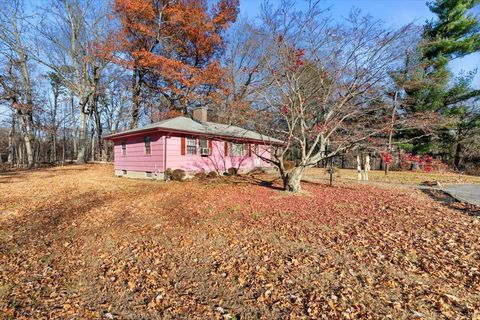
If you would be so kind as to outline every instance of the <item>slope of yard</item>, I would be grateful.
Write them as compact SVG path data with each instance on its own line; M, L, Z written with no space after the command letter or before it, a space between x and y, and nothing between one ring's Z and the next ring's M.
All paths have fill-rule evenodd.
M435 202L422 192L413 190L395 190L345 183L332 188L319 184L305 183L302 195L288 195L262 180L273 177L239 178L177 183L131 180L112 177L112 166L86 165L0 174L0 313L4 319L286 319L376 318L409 319L413 318L480 319L480 221L464 212Z

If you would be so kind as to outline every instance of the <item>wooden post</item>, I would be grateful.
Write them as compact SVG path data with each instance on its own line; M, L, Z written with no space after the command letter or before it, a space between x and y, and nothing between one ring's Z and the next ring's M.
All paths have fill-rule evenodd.
M357 182L360 182L362 179L362 171L361 160L359 155L357 155Z
M368 172L370 171L370 157L367 153L365 160L364 169L364 180L367 181L369 180Z

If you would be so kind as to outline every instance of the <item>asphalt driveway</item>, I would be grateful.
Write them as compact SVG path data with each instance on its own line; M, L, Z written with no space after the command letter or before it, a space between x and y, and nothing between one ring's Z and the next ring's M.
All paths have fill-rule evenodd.
M480 206L480 184L459 184L457 185L448 185L443 188L442 189L453 197L460 201L470 203L474 205Z

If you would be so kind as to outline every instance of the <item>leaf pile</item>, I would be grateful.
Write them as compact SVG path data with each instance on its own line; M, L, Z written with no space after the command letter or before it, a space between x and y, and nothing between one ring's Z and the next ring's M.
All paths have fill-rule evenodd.
M416 190L397 190L352 184L342 184L334 188L319 184L304 184L305 193L291 196L276 189L278 182L268 187L262 181L273 177L237 178L165 183L115 178L110 166L86 165L2 174L0 179L0 313L4 319L171 319L175 318L202 319L355 319L359 318L424 319L479 319L480 312L480 220L435 202L426 195Z

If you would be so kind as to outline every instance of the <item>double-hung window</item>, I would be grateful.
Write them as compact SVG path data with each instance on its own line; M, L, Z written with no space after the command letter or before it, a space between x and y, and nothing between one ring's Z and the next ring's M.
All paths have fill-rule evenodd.
M144 143L145 153L146 155L150 155L151 153L151 137L149 136L145 136L144 139Z
M202 148L208 148L208 140L206 139L200 139L199 142L199 147Z
M122 156L125 156L126 154L126 140L122 140L121 145L121 152Z
M230 151L231 156L241 156L245 155L245 148L243 144L233 143L231 145L231 153Z
M197 153L197 142L196 138L188 138L187 136L186 140L187 154L192 155L198 154Z

